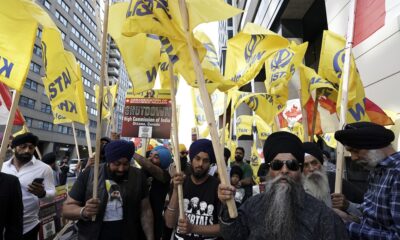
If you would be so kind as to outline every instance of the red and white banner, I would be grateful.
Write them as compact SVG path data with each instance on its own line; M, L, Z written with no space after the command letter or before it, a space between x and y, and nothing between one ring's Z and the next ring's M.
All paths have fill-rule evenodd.
M8 88L2 83L0 83L0 125L6 125L7 123L8 117L10 113L10 109L12 101ZM16 115L14 121L14 125L22 125L25 123L21 114L17 109Z

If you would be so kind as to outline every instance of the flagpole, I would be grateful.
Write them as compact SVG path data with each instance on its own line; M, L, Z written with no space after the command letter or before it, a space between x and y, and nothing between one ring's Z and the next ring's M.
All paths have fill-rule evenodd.
M4 132L0 150L0 170L1 170L3 162L4 162L9 142L9 138L11 134L16 111L20 97L20 95L21 95L19 91L15 91L14 95L13 93L12 104L10 110L10 114L9 114L5 130Z
M223 154L220 143L217 129L213 111L213 107L210 100L206 87L203 73L197 51L194 50L190 33L189 28L189 19L188 12L185 0L179 0L180 11L181 15L189 51L199 85L200 94L204 107L206 117L210 130L210 134L212 139L212 143L215 153L217 160L218 170L220 178L222 184L230 186L230 182L227 176L227 172L226 165L224 161L221 157ZM237 212L236 205L234 199L230 199L227 203L229 214L231 218L237 218Z
M346 122L346 115L348 107L347 108L348 102L348 90L349 80L350 66L351 52L353 41L354 27L354 23L356 7L356 0L350 1L349 12L347 35L345 51L345 56L343 70L342 89L340 98L341 98L340 114L340 118L339 127L341 128L345 126ZM337 149L336 170L335 189L335 193L342 193L342 187L344 164L344 146L338 141Z
M318 89L316 89L316 97L314 102L313 111L312 126L310 138L310 142L312 142L314 141L314 137L315 133L316 124L318 109L318 102L319 96L320 94Z
M173 71L173 64L170 60L169 65L169 74L171 85L170 90L171 94L172 112L172 135L174 135L170 137L175 141L173 141L174 161L176 168L176 173L181 173L181 164L179 156L179 146L177 116L176 102L176 98L175 94L176 92L176 88L174 76ZM184 219L185 217L183 199L183 188L181 183L177 186L178 194L179 219Z
M76 148L78 160L78 162L81 160L79 151L79 147L76 134L75 125L73 121L71 123L72 127L74 140Z
M96 136L96 142L95 149L97 153L95 156L94 170L93 185L93 199L98 197L97 187L98 188L99 164L100 160L100 156L101 140L100 142L102 127L102 115L103 97L103 93L104 81L107 79L106 72L107 67L106 62L106 56L107 38L108 24L109 4L109 0L104 0L105 8L103 26L102 44L101 45L102 49L101 74L101 78L99 84L99 96L97 100L98 111L96 119L97 119ZM92 221L96 220L93 216Z
M85 133L88 149L89 154L89 158L93 157L93 154L91 140L90 133L89 124L87 124L89 123L85 124Z
M228 94L224 93L224 108L222 127L222 129L221 144L223 150L225 146L225 134L226 122L227 108L226 110L227 106L227 95ZM224 155L223 154L222 159L224 159Z

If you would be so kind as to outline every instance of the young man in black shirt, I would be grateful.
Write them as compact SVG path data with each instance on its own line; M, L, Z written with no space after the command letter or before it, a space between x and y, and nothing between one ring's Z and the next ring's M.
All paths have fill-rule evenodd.
M177 227L174 239L196 240L209 239L216 239L220 230L217 216L219 209L219 202L217 194L217 190L219 182L215 177L208 175L210 165L216 162L211 140L201 139L192 143L189 150L190 159L191 159L192 174L184 179L184 175L182 173L174 175L173 179L174 185L174 189L168 206L165 215L166 225L171 228ZM177 188L178 184L183 184L184 209L186 218L178 220L179 213Z

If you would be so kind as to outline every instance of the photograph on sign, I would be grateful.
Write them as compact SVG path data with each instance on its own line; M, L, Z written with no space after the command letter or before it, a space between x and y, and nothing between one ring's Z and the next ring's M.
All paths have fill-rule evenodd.
M172 107L171 106L171 100L166 98L154 98L161 95L157 92L153 94L139 95L131 95L126 98L124 112L122 131L122 137L129 137L152 138L159 139L170 139Z

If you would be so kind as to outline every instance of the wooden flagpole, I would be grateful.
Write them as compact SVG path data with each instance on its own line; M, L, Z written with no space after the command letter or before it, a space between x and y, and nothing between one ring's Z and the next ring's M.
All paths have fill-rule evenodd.
M180 11L181 15L187 42L190 54L196 75L199 85L200 95L203 103L207 121L210 129L210 133L212 140L213 146L217 160L218 170L220 178L222 184L230 186L230 182L227 176L227 172L226 165L224 161L221 157L223 153L219 139L215 120L213 111L213 107L211 103L209 95L206 88L204 77L197 51L194 50L192 43L191 34L189 28L189 19L188 12L185 0L179 0ZM233 218L237 217L237 212L236 205L234 199L230 199L232 200L227 201L227 205L229 212L230 217Z
M2 165L5 159L6 154L9 142L9 138L11 134L14 120L15 119L15 115L20 97L21 93L19 91L15 91L14 95L13 93L12 104L10 110L10 114L9 114L5 130L3 134L3 137L0 150L0 170L2 169Z
M79 151L79 147L77 139L75 125L73 121L71 123L72 127L74 140L76 148L78 160L79 161L81 160Z
M101 138L102 126L102 120L103 92L104 82L107 78L106 74L107 70L106 57L107 40L108 26L109 2L109 0L104 0L105 9L104 16L103 28L102 43L101 45L102 49L101 74L101 78L99 84L99 96L97 100L98 111L97 116L96 139L96 147L95 147L97 154L95 154L94 172L93 183L93 199L98 197L97 187L98 188L99 165L100 159ZM94 222L95 217L91 218Z
M176 172L179 173L181 172L181 164L179 156L179 147L178 130L176 102L176 98L175 96L176 90L176 86L173 71L173 64L170 60L169 65L169 73L171 85L170 90L171 94L172 112L172 134L171 138L175 141L173 141L174 161L176 168ZM183 199L183 189L182 184L180 184L176 187L178 187L178 197L179 217L180 219L184 219L185 217Z
M88 149L89 154L89 158L93 157L93 154L91 140L90 133L89 124L87 124L89 123L85 124L85 133Z
M349 16L347 34L346 44L345 51L345 56L343 70L342 88L340 114L340 118L339 127L342 128L346 123L346 115L348 107L347 108L348 102L348 90L350 70L351 56L351 51L353 42L354 24L355 15L356 7L356 0L351 0L349 8ZM342 193L342 187L344 164L344 146L338 141L337 150L336 170L335 189L335 193Z
M312 126L311 133L309 141L312 142L314 141L315 130L316 126L316 121L318 110L318 102L319 96L320 94L318 88L316 91L316 97L314 102L313 111Z

